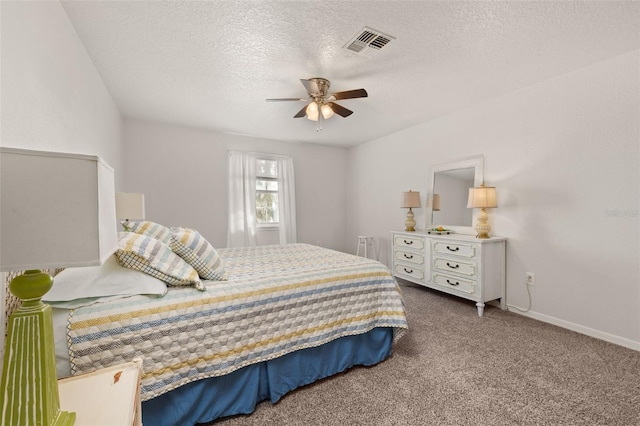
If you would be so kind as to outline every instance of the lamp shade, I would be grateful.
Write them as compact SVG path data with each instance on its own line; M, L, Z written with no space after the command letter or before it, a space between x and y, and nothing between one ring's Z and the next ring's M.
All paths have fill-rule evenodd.
M440 194L433 194L432 198L430 200L430 207L431 207L433 211L440 211Z
M401 208L416 208L421 207L420 194L419 192L415 192L410 190L411 191L403 192L402 195L401 204Z
M467 207L470 208L493 208L497 207L497 202L496 191L495 187L489 187L479 186L481 187L469 188L468 202Z
M7 148L0 148L0 271L6 271L99 265L117 249L117 232L115 207L114 170L97 156L58 153Z
M145 219L145 205L144 194L140 193L128 193L120 192L115 194L116 212L116 218L119 220L129 220L127 219L141 220Z

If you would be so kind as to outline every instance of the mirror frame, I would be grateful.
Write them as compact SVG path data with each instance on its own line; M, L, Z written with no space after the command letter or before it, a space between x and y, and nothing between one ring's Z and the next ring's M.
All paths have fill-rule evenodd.
M473 224L476 224L476 212L474 211L472 217L472 226L447 225L446 223L441 223L437 224L433 223L433 212L429 205L429 201L432 197L434 193L435 173L466 168L474 168L474 187L478 187L484 183L484 156L474 156L454 161L433 165L429 169L429 178L426 203L427 208L426 215L426 229L436 226L442 226L453 231L455 233L472 235L476 234Z

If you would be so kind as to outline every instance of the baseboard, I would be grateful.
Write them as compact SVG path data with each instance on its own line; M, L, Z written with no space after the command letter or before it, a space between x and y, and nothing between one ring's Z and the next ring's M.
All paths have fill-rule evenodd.
M532 311L522 312L516 309L517 307L510 305L506 305L509 311L534 319L561 327L592 337L625 347L633 350L640 351L640 343L632 340L593 329L584 326Z

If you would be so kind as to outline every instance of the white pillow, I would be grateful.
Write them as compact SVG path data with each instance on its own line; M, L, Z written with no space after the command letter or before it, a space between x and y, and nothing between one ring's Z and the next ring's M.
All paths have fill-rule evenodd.
M100 298L107 301L115 296L146 295L163 296L168 291L165 283L158 279L139 271L123 267L118 264L114 256L110 256L102 265L96 266L73 268L67 268L56 276L51 290L42 298L43 302L59 307L73 308L75 304L80 303L82 307L95 302Z

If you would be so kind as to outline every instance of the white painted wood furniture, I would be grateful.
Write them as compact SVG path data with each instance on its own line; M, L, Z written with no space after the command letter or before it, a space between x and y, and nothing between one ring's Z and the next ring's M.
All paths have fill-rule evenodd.
M99 370L92 373L61 379L58 383L61 409L67 411L76 413L75 426L141 426L141 406L139 389L142 364L141 359L131 362Z
M440 235L428 234L423 231L408 232L400 231L392 231L392 255L393 263L392 268L394 276L440 291L475 301L479 317L483 315L485 302L500 299L500 309L506 309L505 272L505 238L495 237L487 239L478 239L470 235L456 234Z

